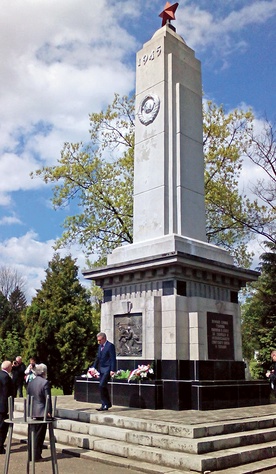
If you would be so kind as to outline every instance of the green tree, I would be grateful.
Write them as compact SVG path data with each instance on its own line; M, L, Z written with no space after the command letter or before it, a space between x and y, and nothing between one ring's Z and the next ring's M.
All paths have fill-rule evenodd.
M132 243L132 220L133 162L134 126L133 118L134 106L133 101L115 94L115 99L105 112L90 114L90 126L91 142L87 145L80 143L65 143L58 166L48 167L38 170L35 174L42 177L46 183L56 183L53 189L53 201L54 208L61 208L68 205L70 201L77 199L79 205L80 213L65 218L63 237L57 241L57 249L77 241L85 250L87 255L97 253L99 258L99 264L112 250L123 242Z
M7 297L0 291L0 330L1 332L1 328L4 322L8 317L10 312L10 304Z
M91 254L98 254L98 264L104 263L106 255L119 245L132 242L133 188L134 111L134 100L116 95L113 103L104 111L90 115L90 142L87 146L82 143L65 143L57 166L41 168L32 175L39 176L47 183L53 183L53 206L59 208L76 199L80 208L80 212L65 219L63 236L56 243L57 248L76 242L82 245L88 258ZM242 157L252 145L252 127L253 117L252 112L236 111L227 115L222 107L218 107L209 102L204 109L204 146L206 167L205 176L205 184L207 215L207 236L209 241L222 246L230 250L238 263L249 267L250 256L247 252L246 245L253 234L268 235L267 228L275 219L272 210L258 204L256 200L251 200L239 191L238 180L242 165Z
M270 354L273 349L276 349L276 244L269 242L266 243L267 251L261 255L261 263L260 265L261 275L257 282L253 283L251 289L251 295L242 308L242 325L243 349L245 356L249 359L253 359L256 350L258 354L258 360L260 367L260 373L264 374L265 369L271 364L271 359Z
M97 326L93 325L90 297L85 289L78 280L78 268L70 255L62 258L56 253L46 269L46 277L26 313L25 319L26 329L25 337L26 343L25 353L27 357L35 356L48 366L48 377L52 384L63 389L64 394L72 393L74 382L74 377L79 374L88 364L95 352Z
M14 331L8 331L5 336L5 338L0 338L0 355L1 361L6 360L8 360L13 361L18 355L22 354L23 347L22 343L22 339L18 333L19 332L12 330Z
M9 308L4 321L2 323L0 329L0 334L3 339L7 336L7 333L13 333L13 334L17 333L19 338L23 338L25 330L23 318L23 312L27 306L27 302L26 297L22 290L17 286L11 293L8 299L9 306L7 307Z
M259 199L275 213L276 209L276 146L275 125L266 120L263 128L258 137L255 137L253 132L251 132L251 146L246 149L246 154L253 163L259 167L262 172L261 176L252 188L252 190ZM268 235L269 240L275 242L275 227L273 227ZM274 240L269 238L271 234L274 235Z
M231 252L237 263L242 264L246 267L250 265L251 256L247 251L248 241L255 235L262 235L274 242L275 236L272 232L272 225L275 233L275 214L273 210L264 205L260 205L257 199L249 199L245 193L241 193L239 189L239 179L245 154L251 153L253 158L252 143L260 143L254 135L253 126L254 117L251 111L235 110L227 115L222 105L218 106L208 101L204 110L203 128L204 132L205 176L205 193L207 224L207 233L208 241L217 245L222 246Z
M17 356L22 354L22 341L25 329L22 314L27 304L24 293L17 286L10 294L9 299L0 292L0 354L1 360L7 359L12 360Z

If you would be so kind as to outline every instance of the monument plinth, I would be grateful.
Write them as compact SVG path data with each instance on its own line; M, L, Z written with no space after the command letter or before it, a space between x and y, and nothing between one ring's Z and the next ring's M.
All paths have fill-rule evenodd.
M226 251L206 242L204 192L204 168L202 128L202 86L200 64L193 52L169 24L164 24L137 54L136 113L134 185L134 243L114 250L108 257L107 266L83 272L85 278L92 279L103 288L104 294L101 315L101 328L116 345L118 368L133 369L140 364L155 363L156 390L152 392L158 401L156 408L183 409L209 409L267 403L267 384L253 382L249 387L245 380L242 352L238 291L249 281L257 280L256 272L235 267L231 256Z

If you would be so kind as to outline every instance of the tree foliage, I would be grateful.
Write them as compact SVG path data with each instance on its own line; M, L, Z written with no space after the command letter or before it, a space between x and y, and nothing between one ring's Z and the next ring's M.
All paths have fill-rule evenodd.
M257 350L258 356L258 360L263 372L271 363L271 359L270 355L272 350L276 349L276 244L269 242L266 243L267 251L261 255L261 263L260 265L261 275L257 282L252 284L251 295L242 308L242 325L243 347L245 358L252 359Z
M70 255L62 259L59 254L55 254L46 271L46 277L26 313L25 321L26 327L25 339L26 343L25 353L27 357L35 356L48 366L48 377L54 386L62 388L65 394L73 393L74 377L79 374L88 364L95 352L97 327L93 324L90 297L85 289L78 280L78 268Z
M257 180L256 184L252 186L252 190L257 197L271 210L271 214L275 216L276 208L276 148L275 125L272 125L267 119L260 134L256 137L252 131L251 134L251 146L246 149L245 151L251 162L258 166L262 172L261 177ZM272 242L276 243L275 224L273 220L266 236Z
M18 355L22 354L23 347L22 340L22 339L16 330L12 330L11 332L9 331L6 333L5 338L0 338L0 355L1 361L8 360L13 361Z
M113 102L104 112L90 114L90 144L66 143L56 166L42 168L35 172L33 176L39 176L47 183L53 183L53 204L56 209L76 200L80 211L65 219L63 236L57 241L57 248L76 242L82 246L87 256L97 254L99 264L103 263L106 255L119 245L132 242L133 188L134 116L134 100L116 95ZM207 235L209 242L225 247L232 253L238 263L248 267L250 260L246 247L249 239L256 234L264 235L268 238L272 235L275 222L274 210L258 203L256 199L251 200L239 190L238 181L242 166L244 155L255 156L252 150L259 143L253 132L253 116L251 111L236 110L232 113L226 114L223 108L209 102L204 109L204 123L205 183L207 218Z
M77 241L85 250L87 255L98 253L99 262L114 248L123 242L132 243L132 237L133 148L134 140L133 100L129 100L125 97L121 98L115 94L115 99L105 112L90 114L90 130L91 140L90 144L76 143L65 143L58 166L46 167L36 172L36 176L41 176L46 183L56 183L53 189L53 204L55 208L61 208L77 198L80 212L65 219L63 237L57 241L57 248Z
M0 267L0 290L3 295L7 298L10 296L13 291L17 288L23 292L24 292L25 285L25 281L21 274L15 269L11 267L3 265L1 266Z
M22 317L24 311L27 306L27 302L26 297L22 290L16 287L11 293L8 299L6 299L6 313L4 318L1 317L0 334L2 339L6 338L8 333L13 334L17 334L19 338L24 336L24 323Z
M26 297L22 291L17 286L11 293L9 297L4 296L2 292L0 292L0 354L1 360L9 359L10 360L14 360L16 356L20 355L22 352L22 342L24 334L24 324L22 316L23 312L27 305Z
M246 248L248 241L255 235L261 235L273 241L272 226L275 234L275 214L266 206L259 203L257 198L249 199L239 188L239 179L243 164L244 156L249 154L254 158L253 143L260 144L260 140L254 135L253 121L254 117L251 111L234 110L233 112L226 114L224 108L209 101L204 109L203 129L204 133L205 175L205 192L207 223L207 236L209 241L225 248L230 251L238 263L243 264L246 268L250 263L250 257Z

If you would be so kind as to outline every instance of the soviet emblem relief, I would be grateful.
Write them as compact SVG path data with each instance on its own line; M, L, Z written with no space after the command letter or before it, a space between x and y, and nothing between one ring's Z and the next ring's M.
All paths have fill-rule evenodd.
M143 100L141 101L138 112L138 116L140 121L143 125L148 125L154 121L159 111L160 105L160 101L159 97L155 94L150 94L145 96Z

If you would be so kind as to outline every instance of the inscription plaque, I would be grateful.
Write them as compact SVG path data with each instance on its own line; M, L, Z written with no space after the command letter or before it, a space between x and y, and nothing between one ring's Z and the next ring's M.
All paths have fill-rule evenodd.
M207 312L207 326L208 348L208 358L218 360L234 360L234 346L233 323L233 315Z
M131 315L127 314L128 315L114 315L114 336L115 334L114 342L117 356L142 356L142 314L135 314Z

